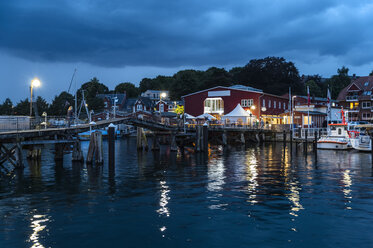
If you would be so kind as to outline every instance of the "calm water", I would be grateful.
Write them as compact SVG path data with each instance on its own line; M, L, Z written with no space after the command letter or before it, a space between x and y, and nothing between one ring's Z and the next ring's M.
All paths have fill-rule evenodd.
M209 156L172 154L165 147L157 154L150 152L137 154L135 139L116 141L116 166L114 172L109 172L107 163L102 167L89 167L78 164L71 164L71 154L65 156L64 164L55 164L51 149L44 149L41 164L28 164L22 173L0 177L0 247L290 247L373 247L373 178L370 154L351 152L319 151L316 163L312 151L308 157L303 156L302 149L291 152L280 144L268 144L224 151L219 147L214 148ZM83 143L85 153L88 144Z

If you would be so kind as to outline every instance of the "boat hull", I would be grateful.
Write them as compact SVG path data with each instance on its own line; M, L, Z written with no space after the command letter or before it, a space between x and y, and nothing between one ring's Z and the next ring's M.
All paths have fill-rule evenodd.
M351 139L351 144L353 149L363 152L371 152L371 142L369 137L368 136L368 140L364 140L364 142L361 138Z
M347 142L343 142L323 141L319 141L317 144L317 148L320 149L337 150L346 150L351 148Z

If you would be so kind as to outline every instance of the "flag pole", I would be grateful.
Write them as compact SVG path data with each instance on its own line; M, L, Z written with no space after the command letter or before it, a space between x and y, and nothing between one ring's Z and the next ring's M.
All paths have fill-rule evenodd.
M308 111L308 123L307 121L308 126L307 124L308 131L309 133L310 122L309 115L310 101L310 97L309 86L307 86L307 90L308 100L308 109L307 107Z

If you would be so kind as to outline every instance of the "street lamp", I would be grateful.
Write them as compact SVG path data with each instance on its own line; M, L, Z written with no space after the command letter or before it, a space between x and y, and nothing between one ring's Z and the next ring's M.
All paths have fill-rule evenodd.
M40 87L41 83L39 79L38 78L34 78L31 82L30 89L30 96L31 94L30 99L30 118L32 115L32 106L33 92L33 88L35 87L37 87L35 88Z
M166 92L161 92L160 94L159 109L159 113L161 113L161 108L160 110L161 102L162 98L164 98L168 95L167 94Z
M44 123L41 123L45 125L45 129L47 129L47 114L48 113L44 112L43 111L42 116L45 118Z

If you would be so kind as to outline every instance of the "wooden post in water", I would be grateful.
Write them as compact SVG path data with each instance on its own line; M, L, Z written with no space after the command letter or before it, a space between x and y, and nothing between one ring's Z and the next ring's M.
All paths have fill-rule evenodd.
M87 164L92 164L93 160L93 158L95 150L95 133L91 133L90 137L90 141L87 154L87 158L86 160Z
M74 144L73 144L72 161L77 162L84 162L84 158L83 153L81 148L81 144L79 140L76 140Z
M176 151L178 150L176 142L176 138L175 133L172 133L171 135L171 139L170 150L172 151Z
M201 126L197 125L199 126L196 126L196 131L195 146L195 150L196 152L200 152L201 150L201 136L200 138L201 134Z
M64 150L64 144L57 144L59 143L55 144L55 158L54 156L55 161L61 161L63 160Z
M317 132L315 129L314 134L314 151L318 150L317 149L317 143L318 135L317 137Z
M23 162L23 158L22 147L20 143L18 142L17 141L15 153L16 163L16 167L19 168L24 168Z
M306 128L305 133L305 141L304 145L305 143L304 147L304 151L307 152L308 140L308 131Z
M156 151L160 150L160 147L158 137L154 131L153 135L153 139L152 146L151 150Z
M240 134L240 142L243 144L245 144L245 139L244 134L242 131Z
M143 129L144 128L141 128L142 140L142 144L146 151L148 151L149 147L148 148L148 143L146 135Z
M291 128L290 133L290 146L292 149L293 141L293 131Z
M227 144L227 135L226 131L223 131L222 136L222 140L223 146L226 146Z
M286 146L286 132L284 129L283 134L283 145Z
M114 167L115 163L115 128L109 126L108 131L108 159L109 167Z
M202 150L203 152L207 152L208 150L208 125L206 124L207 125L203 125L202 132L202 144L203 142Z
M98 131L96 131L96 156L95 163L100 165L103 164L103 154L102 137L102 133Z

